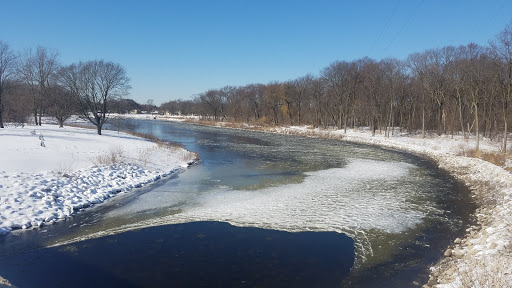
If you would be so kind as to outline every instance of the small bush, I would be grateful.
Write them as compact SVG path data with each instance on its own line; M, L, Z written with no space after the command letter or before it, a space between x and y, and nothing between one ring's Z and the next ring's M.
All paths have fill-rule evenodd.
M67 161L65 162L60 162L55 170L57 173L65 177L69 176L73 170L73 162L71 161Z
M96 157L92 160L93 164L97 166L107 166L116 165L122 163L125 158L123 149L119 146L112 146L109 151L106 154L100 155Z

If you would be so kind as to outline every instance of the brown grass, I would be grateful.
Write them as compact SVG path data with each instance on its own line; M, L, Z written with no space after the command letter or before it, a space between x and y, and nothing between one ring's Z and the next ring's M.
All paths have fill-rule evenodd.
M277 128L280 128L280 126L259 122L252 122L249 124L245 122L218 121L206 119L191 119L183 121L186 123L207 126L224 127L229 128L250 130L254 131L275 132ZM324 131L318 131L312 126L308 126L306 130L294 130L292 129L279 132L289 135L301 136L308 137L330 139L342 139L344 135L338 134L325 133Z
M508 159L512 159L510 154L508 153L496 152L484 151L472 149L468 150L466 150L459 153L460 156L464 156L469 157L481 159L485 161L489 162L500 167L504 167L507 171L512 172L512 168L508 167L506 167L506 160Z
M128 131L123 131L123 133L129 134L137 137L145 139L151 141L155 143L160 147L174 148L185 148L182 144L171 141L165 140L163 140L153 135L148 133L144 133Z
M196 124L206 126L213 126L240 129L263 130L269 127L273 127L273 126L263 123L258 122L250 123L250 126L245 122L218 121L214 120L206 119L188 119L182 122L190 124Z

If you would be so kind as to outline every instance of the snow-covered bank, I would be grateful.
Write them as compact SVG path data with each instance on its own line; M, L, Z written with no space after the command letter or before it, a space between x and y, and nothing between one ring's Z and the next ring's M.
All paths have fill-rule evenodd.
M372 137L370 131L358 130L349 130L346 134L340 130L328 131L317 129L308 129L304 127L289 127L287 128L272 128L271 131L278 133L306 135L313 135L320 137L338 138L351 142L376 145L410 152L430 157L438 163L440 168L449 172L458 179L464 182L471 190L472 196L479 207L476 212L477 225L467 229L467 233L463 239L455 239L452 247L448 247L442 260L431 267L432 272L429 280L425 287L451 288L458 287L512 287L512 274L509 269L512 265L512 174L506 170L491 163L477 158L461 156L475 147L475 139L466 140L461 136L430 136L424 139L419 136L413 136L405 134L386 137L380 134ZM483 139L480 143L480 149L493 153L499 153L500 143Z
M313 129L309 127L271 127L253 126L245 124L222 122L217 123L209 122L196 122L197 124L210 125L240 129L260 130L277 133L336 139L352 142L375 145L410 152L428 157L436 161L440 168L450 172L453 176L462 181L471 189L472 196L478 207L475 216L477 224L467 229L467 233L463 239L454 239L454 244L445 251L445 257L438 263L432 263L430 278L425 287L512 287L512 274L509 269L512 265L512 225L512 174L504 168L510 169L510 164L505 167L500 167L480 159L464 156L475 147L476 143L474 137L468 140L461 136L442 136L428 135L424 140L421 135L399 134L389 137L378 133L373 137L368 129L343 131L333 130ZM484 139L480 139L480 149L492 153L499 153L501 143Z
M8 233L13 229L35 227L51 223L68 216L78 209L102 202L118 193L146 185L192 164L196 156L182 148L163 145L127 134L110 131L103 131L103 135L97 135L95 130L72 127L59 128L54 125L42 125L44 126L9 127L0 130L0 151L1 155L0 178L0 234Z
M469 228L465 239L456 239L454 246L448 249L443 260L432 267L432 273L427 287L506 287L498 284L505 284L512 285L512 278L509 269L512 265L512 257L510 253L512 234L512 203L511 199L512 185L512 175L504 169L483 160L458 155L473 148L475 141L465 140L461 137L430 137L424 140L420 137L398 136L387 138L382 135L371 136L368 131L348 131L346 135L341 131L326 131L318 130L314 132L334 137L341 137L346 141L377 145L412 152L430 157L439 163L440 168L447 170L457 178L463 181L472 191L472 196L479 206L477 213L478 226ZM278 128L275 132L284 133L308 132L302 127L293 127L289 128ZM498 152L499 143L483 141L481 149Z

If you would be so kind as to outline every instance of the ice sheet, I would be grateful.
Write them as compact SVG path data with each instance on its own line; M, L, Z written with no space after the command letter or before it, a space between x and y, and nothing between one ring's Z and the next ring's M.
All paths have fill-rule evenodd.
M185 207L179 217L206 220L226 221L240 225L254 225L283 230L332 230L343 232L350 230L363 230L378 229L391 233L399 233L412 227L421 222L424 213L407 200L413 196L413 191L405 189L389 190L375 188L379 181L388 182L401 177L407 177L409 169L416 166L405 163L395 163L367 160L353 160L345 167L307 173L308 176L303 183L270 188L254 191L241 191L220 189L207 196L201 197L196 205Z

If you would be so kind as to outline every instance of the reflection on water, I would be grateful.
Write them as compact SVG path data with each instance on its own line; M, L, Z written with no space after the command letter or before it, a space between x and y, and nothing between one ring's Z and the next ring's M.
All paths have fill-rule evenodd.
M62 243L70 239L84 239L112 234L139 228L197 221L223 221L245 227L254 227L294 232L307 231L329 231L347 234L354 239L356 251L356 267L345 281L371 287L376 283L393 286L403 281L425 280L428 265L437 260L450 240L462 234L472 208L462 188L428 161L408 154L361 145L352 145L333 140L324 140L155 121L126 121L127 127L137 132L151 133L160 138L181 143L189 150L199 153L201 162L184 173L137 192L117 197L104 204L85 211L64 222L45 228L46 233L34 232L33 243ZM12 243L20 236L15 234L1 240L4 246L15 247Z

